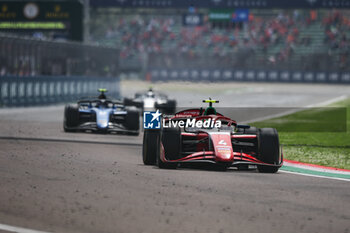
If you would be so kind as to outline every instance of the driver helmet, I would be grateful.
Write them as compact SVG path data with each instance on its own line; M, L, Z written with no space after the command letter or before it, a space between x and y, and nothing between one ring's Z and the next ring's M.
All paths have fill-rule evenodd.
M204 113L204 115L216 115L216 113L217 113L215 108L211 106L210 106L208 107L207 107Z
M107 92L107 89L101 88L98 89L99 93L100 91L100 96L99 94L98 99L102 100L103 99L107 99L106 94L105 96L105 92Z
M155 95L153 91L148 91L147 96L148 97L153 97L151 98L155 97Z

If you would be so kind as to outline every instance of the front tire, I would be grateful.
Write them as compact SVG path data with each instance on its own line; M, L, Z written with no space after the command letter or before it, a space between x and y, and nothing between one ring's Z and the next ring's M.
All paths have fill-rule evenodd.
M134 108L129 108L131 109L127 109L127 114L125 118L125 123L124 125L126 129L134 131L138 131L140 127L140 119L139 112L138 110ZM138 133L137 134L138 136Z
M79 108L71 105L67 105L65 106L64 115L64 120L63 127L65 132L73 132L77 130L71 129L78 126L79 124Z
M164 150L165 158L169 160L174 160L178 159L181 153L181 129L179 128L163 128L162 133L161 140L163 147L159 146L159 151L157 159L157 164L159 168L170 169L174 169L177 167L177 163L172 162L170 163L163 162L160 158L163 148Z
M275 165L279 165L280 163L280 150L279 139L278 134L276 129L272 128L263 128L258 130L259 156L259 158L262 162ZM275 173L278 171L279 167L275 166L270 166L258 165L257 167L259 172L266 173Z
M143 163L146 165L154 165L156 164L157 154L159 153L159 149L160 131L158 130L147 130L147 128L144 132L143 143Z

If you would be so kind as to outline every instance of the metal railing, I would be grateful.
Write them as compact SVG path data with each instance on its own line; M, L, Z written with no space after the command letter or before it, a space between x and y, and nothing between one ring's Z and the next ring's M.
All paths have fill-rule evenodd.
M58 103L62 103L71 101L75 101L84 96L97 96L97 88L108 88L108 95L112 98L120 98L119 82L118 78L104 77L104 78L73 76L74 77L56 76L43 76L29 77L5 76L0 78L0 107L28 106L43 105Z
M242 69L238 70L234 69L164 69L153 69L148 71L149 79L155 82L160 81L162 82L167 81L171 81L212 82L233 82L237 81L250 82L273 82L296 83L316 83L339 84L350 84L350 72L325 72L321 71L315 72L282 70L278 70L254 69L256 70Z

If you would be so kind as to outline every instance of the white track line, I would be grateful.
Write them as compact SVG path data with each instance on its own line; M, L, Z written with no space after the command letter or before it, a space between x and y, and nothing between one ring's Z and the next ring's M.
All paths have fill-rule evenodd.
M332 104L333 103L347 99L349 97L346 95L342 95L323 102L318 103L309 105L302 107L296 107L298 108L291 107L287 107L292 109L283 112L270 115L256 118L245 122L241 122L242 124L246 124L248 123L261 121L268 120L274 118L281 117L283 116L292 114L308 108L317 107L321 107Z
M334 103L337 102L347 99L349 97L346 95L341 95L343 96L339 96L329 100L319 103L313 104L306 106L307 107L321 107L329 105Z
M49 233L47 232L39 231L25 228L13 226L8 225L4 224L0 224L0 230L11 231L9 232L25 233Z
M279 172L292 174L306 176L314 177L319 178L323 178L337 180L345 181L350 182L350 179L341 178L333 177L321 176L317 175L307 174L295 172L280 170L279 171Z

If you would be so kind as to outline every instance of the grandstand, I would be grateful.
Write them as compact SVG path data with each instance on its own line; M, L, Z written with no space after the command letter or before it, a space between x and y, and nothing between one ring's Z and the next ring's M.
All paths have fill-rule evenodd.
M153 8L146 11L126 11L120 10L116 12L112 10L93 11L91 27L91 39L95 44L112 46L120 48L120 64L139 66L146 62L148 67L163 68L224 68L253 69L272 68L270 69L309 71L313 70L324 71L350 71L349 55L350 51L350 10L298 9L281 10L277 9L250 10L249 22L236 26L215 25L207 19L208 10L200 9L200 13L204 15L204 24L196 27L187 27L183 25L182 14L187 10L160 11Z

